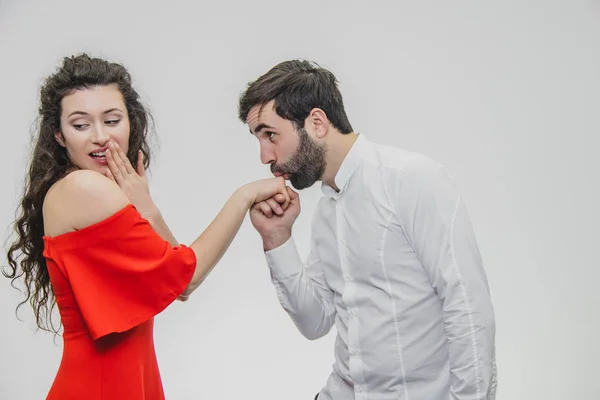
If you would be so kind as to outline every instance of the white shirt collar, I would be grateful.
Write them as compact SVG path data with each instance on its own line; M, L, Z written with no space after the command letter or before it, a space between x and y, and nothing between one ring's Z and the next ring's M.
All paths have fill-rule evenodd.
M364 135L365 134L357 134L357 138L344 159L337 173L334 178L335 185L339 188L339 192L336 192L335 189L323 182L322 183L321 188L324 194L334 198L340 195L347 187L350 179L366 155L370 143Z

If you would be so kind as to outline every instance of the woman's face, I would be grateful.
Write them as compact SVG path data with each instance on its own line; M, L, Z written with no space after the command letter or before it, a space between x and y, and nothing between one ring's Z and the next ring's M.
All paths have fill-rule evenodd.
M105 85L77 90L71 94L64 97L61 104L62 108L60 119L61 130L55 136L60 145L66 148L68 158L76 168L94 170L105 175L108 170L106 155L109 142L113 140L119 145L125 154L127 155L130 131L130 124L127 111L123 97L116 84Z

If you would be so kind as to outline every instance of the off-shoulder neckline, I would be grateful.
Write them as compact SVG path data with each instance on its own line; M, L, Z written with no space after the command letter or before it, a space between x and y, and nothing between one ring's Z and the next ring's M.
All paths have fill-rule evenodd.
M76 230L63 233L56 236L49 236L43 235L43 240L50 243L52 242L56 242L70 239L82 234L92 231L110 223L120 218L124 214L132 210L138 211L133 204L129 204L124 207L108 217L100 221L88 226L81 229Z

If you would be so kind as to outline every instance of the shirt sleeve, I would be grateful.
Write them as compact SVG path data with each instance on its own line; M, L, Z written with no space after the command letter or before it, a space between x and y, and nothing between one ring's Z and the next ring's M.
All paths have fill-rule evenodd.
M133 206L129 206L107 219L90 227L53 238L46 238L45 255L56 263L69 282L76 301L85 322L94 340L111 333L124 332L153 317L167 307L184 291L192 277L196 264L195 254L190 248L184 245L173 247L154 231L147 220L143 219Z
M456 400L493 399L496 385L495 344L495 318L487 279L473 229L463 199L446 170L440 165L429 159L424 158L415 160L396 185L397 211L402 226L443 306L443 316L449 347L451 399Z
M333 293L326 283L323 273L322 265L315 248L314 240L311 241L311 250L306 262L302 262L293 239L291 237L286 243L275 249L266 252L266 259L271 271L272 282L276 289L279 302L291 318L301 333L310 340L315 340L327 334L331 329L334 323L336 313L333 301Z

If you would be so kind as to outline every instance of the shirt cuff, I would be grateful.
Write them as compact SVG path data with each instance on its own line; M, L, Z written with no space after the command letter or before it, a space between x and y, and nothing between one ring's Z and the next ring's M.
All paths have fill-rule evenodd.
M294 241L291 236L285 243L278 247L267 251L265 253L267 263L272 273L272 277L276 280L281 280L297 274L301 272L303 267L303 263L299 255Z

